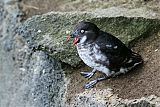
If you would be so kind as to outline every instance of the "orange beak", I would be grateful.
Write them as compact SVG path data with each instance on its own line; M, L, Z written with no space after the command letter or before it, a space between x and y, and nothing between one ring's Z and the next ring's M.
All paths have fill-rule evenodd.
M79 39L77 35L74 39L73 45L76 45L79 40Z

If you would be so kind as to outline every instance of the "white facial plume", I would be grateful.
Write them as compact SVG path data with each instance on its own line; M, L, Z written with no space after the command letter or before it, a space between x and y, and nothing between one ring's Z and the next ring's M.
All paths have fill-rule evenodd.
M87 36L83 36L80 40L80 43L84 43L87 39Z

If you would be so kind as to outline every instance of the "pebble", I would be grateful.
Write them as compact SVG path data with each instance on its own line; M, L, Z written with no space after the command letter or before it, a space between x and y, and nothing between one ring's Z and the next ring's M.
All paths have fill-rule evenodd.
M64 33L69 34L70 34L70 31L68 30Z
M39 30L36 32L40 33L43 31Z
M159 50L157 49L154 51L157 52Z

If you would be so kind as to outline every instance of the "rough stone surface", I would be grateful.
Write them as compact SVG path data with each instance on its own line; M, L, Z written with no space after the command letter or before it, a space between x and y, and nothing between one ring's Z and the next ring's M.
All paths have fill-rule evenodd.
M119 38L125 43L127 44L132 41L140 37L148 35L151 32L155 32L159 29L160 23L158 19L154 19L138 17L127 17L119 16L111 17L106 14L106 17L104 14L100 17L101 14L98 15L99 12L108 11L106 10L98 10L100 11L92 12L72 12L65 13L57 12L53 12L40 16L36 16L31 18L26 21L25 22L19 30L19 31L26 40L30 46L30 47L35 49L36 50L41 50L48 51L54 58L58 59L63 62L71 65L72 66L76 66L80 64L80 58L78 57L74 47L70 46L73 44L67 42L66 37L67 36L66 32L72 31L73 28L76 23L82 20L85 20L90 21L98 25L101 29L110 33L111 33Z
M117 14L114 16L116 17L105 14L98 14L99 10L98 11L91 13L93 12L78 12L80 13L74 12L64 12L66 13L58 12L53 12L38 16L35 16L31 18L24 22L18 30L18 31L26 41L28 45L33 51L42 50L49 53L52 57L57 59L72 66L77 66L80 62L81 61L77 56L77 52L76 54L75 48L71 48L72 43L68 43L66 40L66 36L67 36L66 32L69 32L77 22L83 19L88 20L95 23L102 29L111 33L115 35L119 38L125 43L127 44L131 42L140 37L144 37L148 36L152 33L159 31L160 23L158 18L156 17L148 17L148 14L144 15L144 17L139 16L135 17L134 15L130 16L130 14L122 16ZM67 106L75 107L73 106L81 107L82 105L85 107L103 107L108 106L112 107L113 106L117 107L121 106L124 107L128 106L129 107L136 106L140 107L147 106L155 106L155 105L152 101L144 99L139 99L135 102L131 100L127 100L119 98L115 95L113 93L113 97L108 99L108 95L112 94L110 93L112 92L104 90L98 91L100 90L96 90L89 92L85 92L77 94L69 103L66 103L66 107ZM104 11L108 12L107 9L105 10L101 10L101 12ZM98 100L97 97L97 93L98 95ZM88 93L90 94L85 94Z
M82 90L71 98L69 102L64 102L68 99L64 96L69 92L65 90L70 89L77 88L77 86L73 84L71 88L66 87L69 81L65 79L64 70L63 72L61 65L61 61L72 66L77 66L81 61L77 55L75 48L72 48L72 42L66 41L67 32L71 31L76 23L81 20L87 20L95 23L102 29L113 34L119 38L125 43L128 44L140 37L146 37L155 33L159 30L160 26L159 17L160 19L160 14L143 6L134 7L133 4L134 9L118 7L112 7L116 5L111 3L114 1L106 1L113 5L109 8L105 9L98 9L94 11L82 12L53 12L38 16L34 16L26 21L22 25L20 21L24 14L19 9L19 4L20 0L0 0L0 72L0 107L156 107L160 107L160 97L153 95L147 97L143 97L139 99L133 99L131 100L120 98L109 88L105 88L101 89L95 88L87 90ZM102 0L88 0L87 4L83 3L83 8L92 7L91 3L96 4L97 1L99 6L103 4ZM39 8L35 7L31 5L25 5L25 9L33 9L39 12ZM75 6L72 10L74 10L79 3L81 3L81 0L74 0L72 5ZM124 4L124 0L118 0L114 2ZM69 70L77 71L69 66ZM137 3L142 1L132 0ZM107 5L105 1L105 5L101 6L104 8ZM155 52L159 52L159 49L156 49ZM31 3L31 0L26 0L26 1ZM74 82L80 82L75 79ZM41 4L41 0L37 0ZM68 3L67 5L69 9L70 8ZM52 2L45 2L46 4ZM55 0L56 2L61 0ZM95 8L98 6L95 4ZM65 11L64 7L62 10ZM37 4L35 0L34 3Z
M21 82L19 81L18 80L16 86L20 86L19 87L16 91L16 96L13 96L13 100L11 103L12 106L19 107L52 107L56 106L59 107L63 106L63 103L65 102L62 101L64 92L65 85L64 84L64 77L63 72L61 68L61 64L50 58L46 53L37 51L30 56L25 68L21 68L22 71L17 76L22 78L16 78L21 80Z
M1 22L0 29L0 84L0 107L56 107L54 106L59 107L63 106L64 101L63 98L65 88L64 77L64 73L59 62L50 57L46 52L39 51L35 52L30 50L28 46L26 44L24 39L16 33L16 30L20 23L20 17L22 14L19 9L18 6L18 1L14 0L6 0L3 1L0 1L0 14L3 16L0 16L0 24Z
M152 95L152 96L147 97L149 98L144 98L131 100L119 98L118 96L112 93L112 89L102 89L102 90L94 88L95 89L87 90L79 94L75 95L76 96L71 99L71 102L68 103L67 107L76 107L74 106L78 107L82 107L80 106L83 105L83 107L156 107L154 106L158 107L159 105L159 101L155 101L155 100L157 97Z
M26 17L30 17L34 15L38 15L46 13L52 11L60 11L64 12L69 11L93 11L97 9L102 9L109 8L114 12L108 14L110 15L114 15L118 13L122 15L124 15L126 12L128 15L128 11L132 10L130 15L139 15L143 16L147 13L149 17L152 17L153 14L155 18L155 12L158 13L156 12L160 13L160 9L159 4L160 6L160 1L158 0L113 0L115 1L111 0L53 0L33 0L35 1L27 0L22 0L21 5L22 10L26 15ZM123 9L123 10L121 9L122 7ZM101 12L98 13L101 14ZM116 12L115 10L116 8Z
M9 102L9 98L11 100L12 97L10 96L14 93L11 92L12 88L12 81L14 81L14 76L16 76L13 72L15 68L14 67L14 63L12 55L13 53L12 48L13 50L13 35L15 34L14 31L16 25L17 19L15 19L15 18L18 13L16 8L18 4L8 5L7 2L0 1L0 15L1 13L0 20L0 54L0 100L0 105L1 107L5 107L9 106L10 100ZM12 7L13 9L10 8ZM14 12L14 16L13 14Z

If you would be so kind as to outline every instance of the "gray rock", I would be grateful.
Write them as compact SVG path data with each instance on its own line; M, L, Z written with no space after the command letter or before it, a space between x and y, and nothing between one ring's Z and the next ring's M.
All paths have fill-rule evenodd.
M15 91L10 91L13 89L12 84L13 83L15 82L14 79L16 75L16 72L14 75L14 70L16 69L14 65L15 64L13 58L13 54L14 52L12 51L13 47L13 35L16 33L14 32L17 21L17 20L18 19L14 18L14 14L15 16L19 13L15 12L17 11L17 4L9 5L6 4L2 1L0 1L0 15L1 13L0 20L0 39L0 100L0 107L9 107L10 103L11 99L12 101L13 92ZM11 8L12 6L12 10ZM12 13L9 13L10 12Z
M94 12L71 12L65 13L57 12L53 12L43 15L35 16L25 21L19 28L20 20L19 16L22 14L18 6L18 0L0 0L0 23L2 23L0 26L0 94L0 107L66 107L64 106L73 107L99 107L112 106L116 107L137 106L154 106L160 104L159 97L153 97L135 100L137 101L132 100L120 99L116 95L112 94L110 90L95 91L87 92L85 91L76 95L71 101L70 104L66 103L65 102L66 84L67 84L64 76L64 72L61 67L61 62L75 66L79 65L81 61L76 52L75 48L71 48L72 43L66 41L66 32L71 31L76 23L81 20L87 20L96 23L100 28L113 34L119 38L125 43L127 44L142 36L148 36L150 33L158 31L160 27L159 18L158 14L148 10L140 9L135 10L124 9L117 7L111 8L104 10L97 10ZM117 12L118 9L121 12ZM139 10L136 15L137 10Z
M46 52L38 51L35 52L30 50L28 46L25 44L25 40L15 32L20 23L20 17L18 16L22 15L18 7L18 1L14 0L5 0L2 2L0 2L0 14L3 16L0 16L0 24L1 22L0 29L0 65L0 107L56 107L54 106L59 107L63 106L64 101L63 99L65 87L64 78L64 73L59 62L50 57Z
M15 91L16 96L13 96L13 98L11 102L10 102L12 106L17 107L59 107L63 106L63 98L65 86L64 83L64 77L63 72L61 68L61 64L57 62L48 56L46 53L42 52L35 52L29 57L28 64L25 64L26 68L21 68L21 70L17 75L17 79L16 83L18 84L13 84L13 87L17 87L17 89Z
M67 64L70 64L71 66L75 66L79 65L81 61L77 54L75 48L72 48L72 42L68 42L66 39L67 33L71 31L76 23L82 20L90 21L96 24L102 29L117 36L119 38L125 43L128 44L141 37L149 36L152 33L159 31L160 25L159 19L156 17L149 17L148 13L143 13L144 17L131 15L132 11L128 11L128 15L126 14L121 16L117 12L115 16L111 16L111 15L107 13L111 9L107 10L108 9L104 10L98 10L94 12L68 12L64 13L58 12L53 12L42 15L32 17L26 21L19 27L18 31L20 35L24 38L24 40L29 48L33 51L43 51L49 53L50 56L58 60ZM151 106L153 105L148 102L144 102L140 100L139 99L137 103L129 102L131 103L127 103L122 99L118 98L114 96L111 101L107 101L105 98L100 100L91 95L91 97L88 96L90 95L79 95L74 97L68 105L66 102L66 106L70 107L82 107L80 106L87 107L95 107L116 106L114 107L139 106L144 105ZM103 98L102 96L103 94L98 95ZM114 14L113 10L110 12ZM122 10L126 13L127 11ZM101 12L101 14L98 13ZM145 11L140 11L143 12Z
M66 106L69 107L159 107L158 102L151 100L150 98L155 98L156 100L155 96L151 96L147 98L143 98L135 100L122 99L117 97L117 95L113 94L111 89L107 88L109 89L95 89L87 90L83 92L76 95L74 96L76 97L72 98L71 102L67 103Z
M155 104L152 104L144 100L141 100L141 101L137 103L129 104L128 107L155 107Z
M119 16L117 12L115 16L110 15L111 13L115 14L114 13L110 8L109 10L105 9L106 10L98 10L94 12L68 12L64 13L58 12L52 12L44 15L36 16L33 17L27 20L19 29L20 34L24 37L30 48L34 48L36 50L43 50L49 52L50 55L55 58L63 62L72 66L76 66L80 64L80 59L77 54L76 50L72 46L72 42L68 42L66 39L67 34L65 33L72 31L72 30L76 23L82 20L90 21L98 25L101 29L110 33L116 36L120 39L125 43L128 44L132 41L139 38L140 37L149 35L151 33L158 31L160 27L160 20L155 17L148 17L148 14L143 13L144 17L140 17L143 15L133 17L129 15L133 12L133 10L129 11L128 9L128 17L125 9L121 12L126 12L124 16L121 16L122 13ZM115 10L117 9L112 9ZM143 12L145 11L140 11Z

